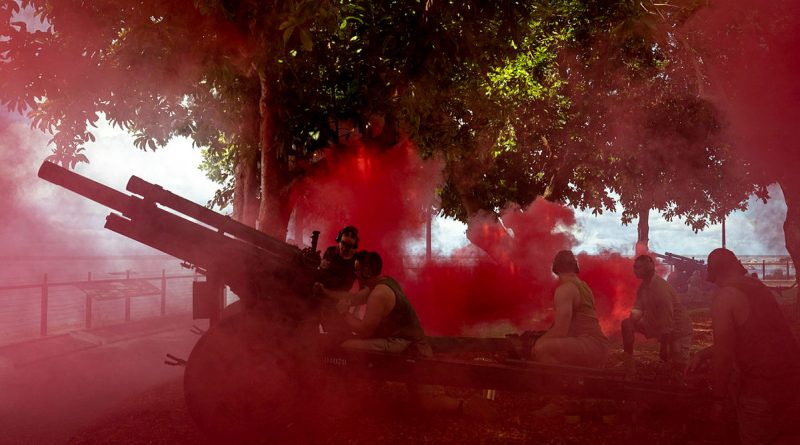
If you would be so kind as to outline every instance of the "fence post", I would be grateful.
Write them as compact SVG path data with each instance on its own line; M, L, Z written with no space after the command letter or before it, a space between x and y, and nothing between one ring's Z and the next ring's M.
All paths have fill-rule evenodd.
M126 322L130 321L131 304L130 297L126 295L125 300L125 320ZM126 280L130 280L130 270L126 270Z
M47 335L48 299L48 278L46 272L44 275L42 287L41 292L41 307L40 330L40 335L43 337Z
M426 262L430 262L432 258L432 225L433 211L430 207L427 209L426 220L426 255L425 253Z
M160 308L161 312L161 316L164 316L166 312L166 277L165 270L162 268L161 286L160 301L161 306Z
M92 325L92 298L88 293L85 297L85 325L86 329L91 329ZM88 271L87 281L92 281L92 273Z
M762 280L765 279L766 275L766 261L762 259Z

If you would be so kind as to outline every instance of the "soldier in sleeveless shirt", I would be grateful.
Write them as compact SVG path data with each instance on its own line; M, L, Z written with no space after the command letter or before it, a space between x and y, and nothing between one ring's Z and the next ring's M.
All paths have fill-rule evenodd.
M346 348L362 349L389 352L403 352L413 346L416 352L431 356L430 348L424 343L425 335L417 315L414 309L396 280L382 274L382 258L375 252L361 251L356 256L355 270L360 285L370 289L366 302L366 308L362 319L346 311L347 303L343 302L337 305L345 320L357 337L346 341L341 345Z
M735 408L740 442L744 444L800 444L800 348L772 292L756 278L750 277L733 252L720 247L709 254L707 279L719 287L712 301L712 322L714 345L695 355L688 371L693 372L710 359L712 390L716 400L710 412L713 420L721 420L725 402L732 399Z
M554 296L554 325L534 343L532 360L548 363L562 364L591 367L600 367L604 365L609 348L609 342L601 330L595 308L593 295L589 287L577 277L579 270L577 261L571 251L559 251L553 260L552 270L558 277L559 283Z
M414 309L396 280L382 274L382 258L375 252L360 251L356 255L356 274L362 288L370 289L366 302L366 310L362 319L347 311L349 306L348 299L334 291L322 290L326 295L339 301L337 307L351 329L357 335L341 343L341 347L360 350L399 353L410 353L423 357L432 357L433 354L429 344L425 342L425 333ZM490 402L480 396L463 399L449 396L439 385L427 385L409 384L409 391L421 409L428 412L456 412L472 418L488 419L496 415L495 409Z

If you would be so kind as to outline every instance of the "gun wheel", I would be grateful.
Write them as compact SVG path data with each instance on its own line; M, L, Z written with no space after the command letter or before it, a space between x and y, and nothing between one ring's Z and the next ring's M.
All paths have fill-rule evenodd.
M313 338L305 328L291 328L253 311L244 311L223 319L204 334L191 352L184 375L184 390L188 411L199 428L209 437L221 443L248 443L292 441L300 434L305 434L303 424L312 418L306 410L308 402L313 395L315 362L317 356L313 350Z

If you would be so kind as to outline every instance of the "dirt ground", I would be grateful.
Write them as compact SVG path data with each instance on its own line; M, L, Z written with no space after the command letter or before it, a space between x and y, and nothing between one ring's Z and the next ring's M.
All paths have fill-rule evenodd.
M546 407L552 400L525 393L498 392L495 400L488 402L497 415L489 418L451 414L418 413L410 404L402 385L382 384L372 386L374 398L361 409L343 416L333 416L306 442L337 444L389 444L412 443L443 444L683 444L717 444L728 443L723 431L710 428L704 416L707 406L700 402L687 406L651 406L599 400L557 400L559 408L552 412ZM69 443L75 445L106 443L195 444L209 443L194 426L185 407L180 379L153 389L127 401L113 414L72 438ZM639 380L654 381L660 371L656 343L643 341L637 348L637 371ZM695 325L694 351L711 344L709 309L695 309L690 312ZM800 338L800 322L793 292L779 299L796 335ZM474 391L452 389L451 396L481 398L484 394ZM610 358L608 368L621 368L621 352L614 352ZM619 338L613 340L620 350Z

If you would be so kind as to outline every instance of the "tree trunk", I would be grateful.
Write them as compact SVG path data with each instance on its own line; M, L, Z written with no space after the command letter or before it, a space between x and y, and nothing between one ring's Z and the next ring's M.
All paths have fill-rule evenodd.
M800 181L785 178L778 183L783 192L787 210L786 218L783 226L785 238L785 246L791 257L794 266L795 274L795 281L799 281L797 275L798 265L800 265ZM800 292L798 295L798 302L800 302Z
M637 240L635 248L635 254L639 255L647 253L649 250L648 243L649 245L649 218L650 208L649 207L642 206L639 211L637 230Z
M252 148L246 148L247 152L242 152L236 165L235 174L236 174L234 187L233 214L234 219L250 226L255 227L259 209L260 200L258 194L259 184L259 180L257 160L257 154L256 149Z
M560 170L557 170L551 177L542 196L545 200L559 203L563 202L564 191L567 181L562 176Z
M247 103L244 110L239 139L239 149L235 168L233 210L233 218L245 224L255 227L259 209L260 200L258 192L260 179L258 173L258 152L260 129L260 121L259 102L260 98L257 97Z
M260 119L259 139L261 152L261 176L260 180L261 198L256 227L260 230L282 241L286 239L288 226L291 210L289 203L287 162L281 161L279 139L276 133L276 126L274 117L275 107L271 100L272 89L266 74L260 74L261 94L259 103Z
M563 161L559 160L557 156L552 149L546 137L542 136L541 141L544 148L549 154L548 156L553 172L543 193L542 196L545 200L553 202L563 202L564 190L568 183L568 181L562 173L562 169Z

